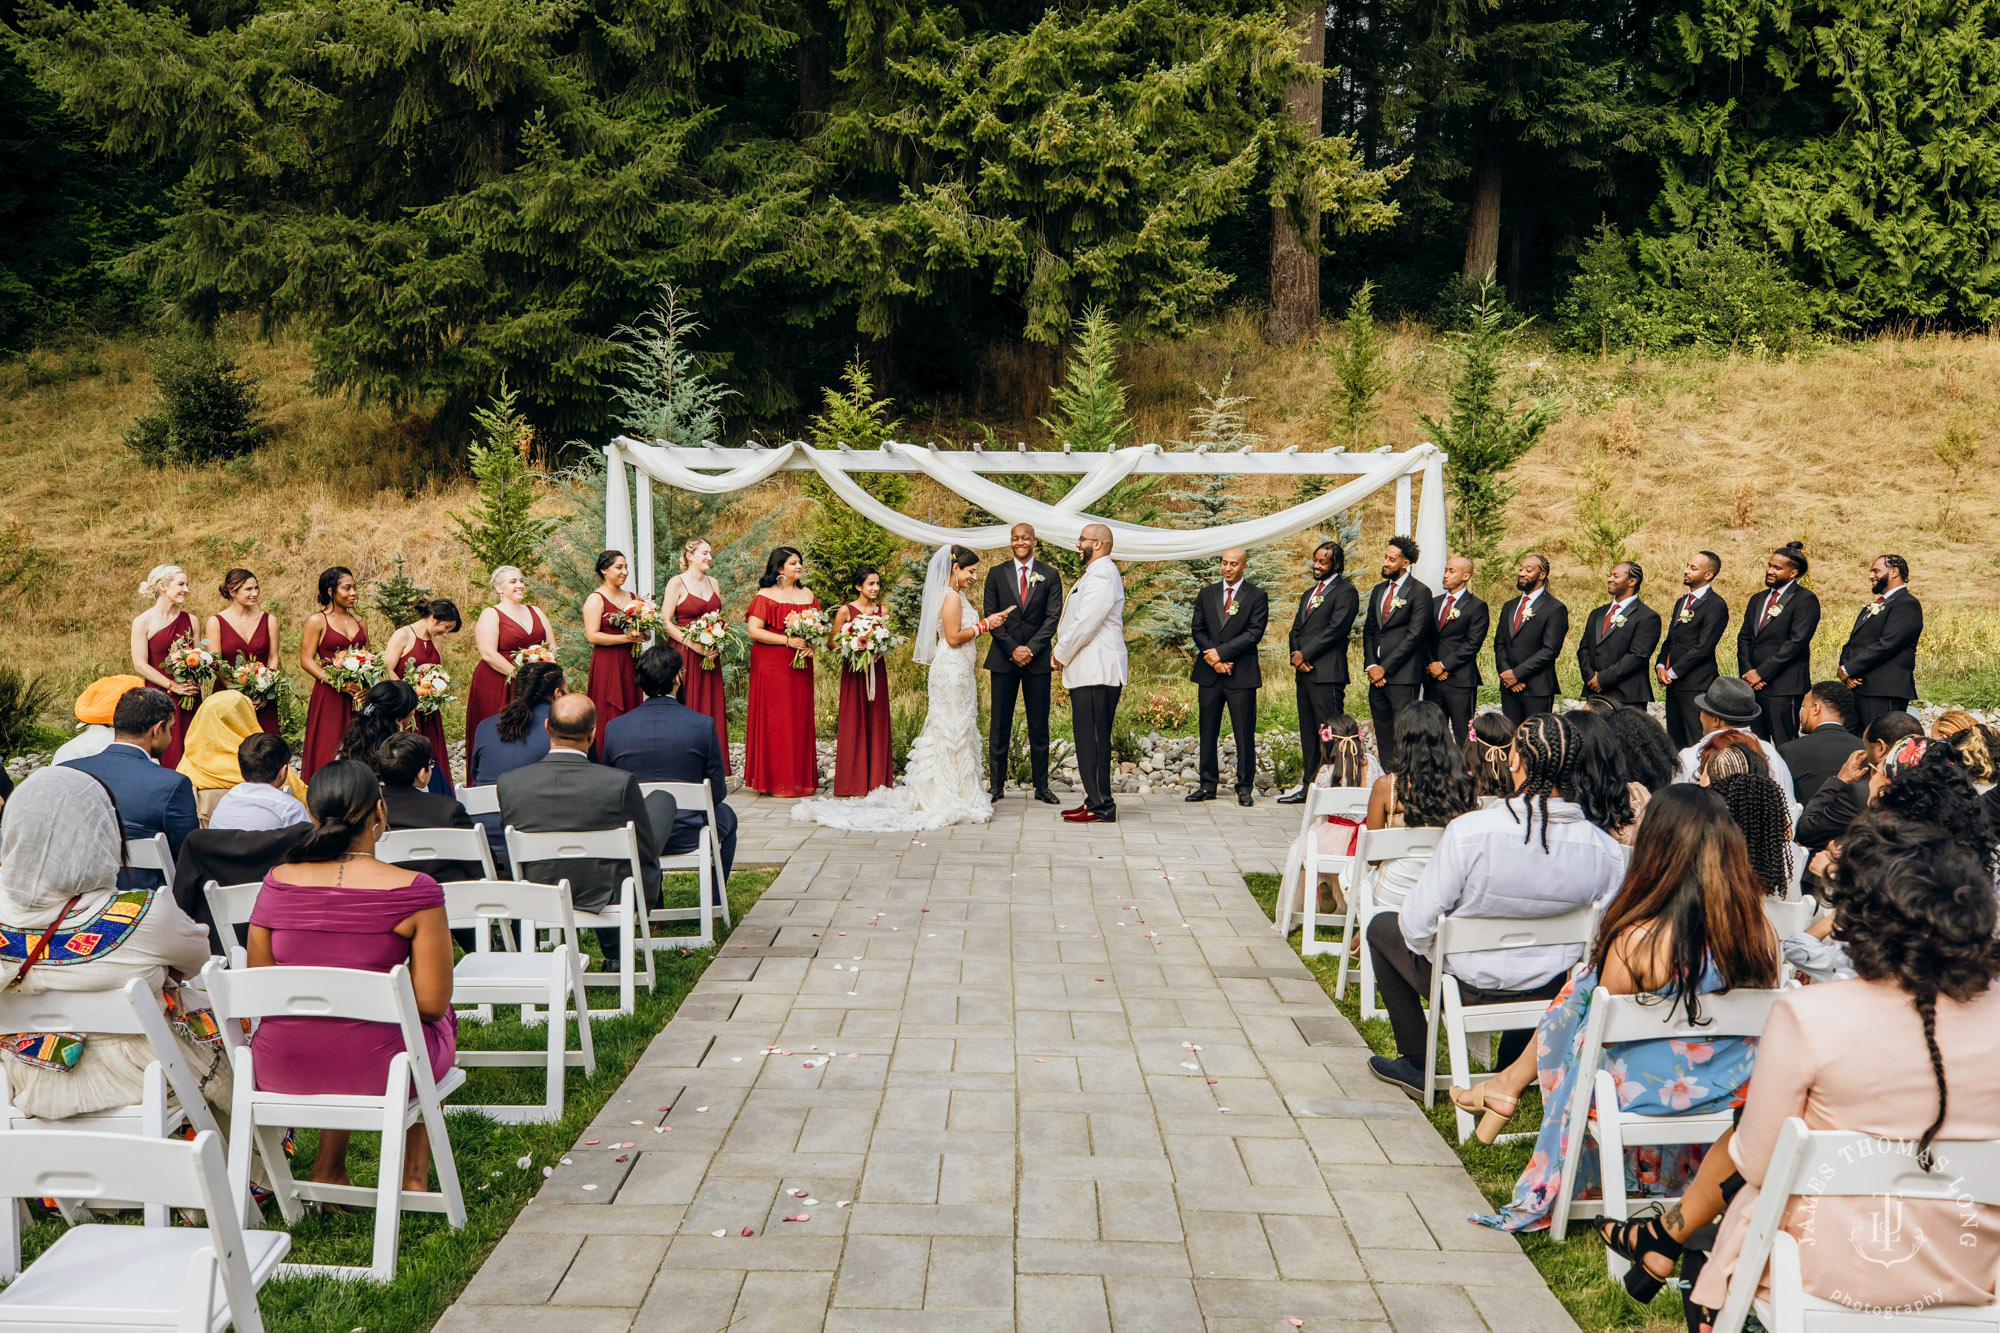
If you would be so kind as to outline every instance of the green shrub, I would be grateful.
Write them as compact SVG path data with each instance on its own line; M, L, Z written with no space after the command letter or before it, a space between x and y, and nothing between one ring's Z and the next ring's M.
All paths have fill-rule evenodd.
M518 396L503 379L500 390L489 406L474 411L474 421L484 438L470 445L469 458L476 481L476 500L468 512L448 514L461 545L471 554L481 578L504 566L514 566L531 573L541 568L544 543L560 524L556 520L536 517L531 511L537 497L533 472L527 463L534 435L529 421L515 410Z
M1611 349L1629 347L1641 341L1645 319L1641 307L1641 279L1633 263L1630 244L1606 219L1578 260L1578 270L1558 308L1558 340L1575 349L1607 355Z
M1727 227L1704 239L1685 234L1666 239L1638 238L1636 244L1605 222L1579 259L1577 272L1558 308L1558 336L1568 347L1602 353L1630 349L1657 351L1689 347L1711 352L1787 352L1807 343L1820 322L1811 294L1770 253L1747 246Z
M125 443L147 466L162 467L172 464L216 464L240 457L264 443L269 433L259 415L259 402L252 379L231 357L209 341L172 343L154 357L153 368L157 397L153 410L139 419L125 435Z
M393 627L400 627L418 620L417 604L430 596L430 588L415 583L408 575L404 553L400 549L395 553L393 574L389 578L371 582L370 608L383 618Z
M43 730L40 717L55 704L56 692L53 684L43 677L25 675L16 667L0 664L0 757L10 756L35 748Z
M904 541L852 509L814 472L804 478L803 491L818 504L801 550L806 564L805 582L816 590L822 602L833 606L848 598L848 578L862 566L883 570L886 583L893 559ZM821 449L875 450L895 433L901 423L891 415L892 400L876 395L869 371L858 354L842 373L848 392L825 389L823 413L812 420L812 444ZM848 477L887 508L906 510L911 497L911 477L902 473L854 473Z
M1274 784L1281 791L1288 790L1302 781L1304 764L1302 750L1296 737L1288 732L1272 736L1269 745Z

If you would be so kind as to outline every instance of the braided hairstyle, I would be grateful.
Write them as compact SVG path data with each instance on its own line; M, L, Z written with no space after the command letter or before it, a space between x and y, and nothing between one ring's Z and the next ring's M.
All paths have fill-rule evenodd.
M1733 774L1756 774L1769 777L1769 763L1755 737L1749 732L1725 728L1710 734L1704 741L1698 757L1697 772L1706 776L1710 784L1719 778Z
M1515 785L1509 760L1509 752L1516 728L1514 722L1496 709L1479 712L1469 724L1462 758L1474 784L1475 800L1482 800L1488 797L1505 797L1513 793Z
M1553 713L1531 715L1522 721L1515 732L1513 747L1524 767L1524 777L1516 793L1505 800L1510 816L1525 824L1524 845L1534 839L1534 806L1538 802L1542 819L1541 838L1543 850L1548 851L1548 803L1552 795L1557 796L1570 784L1576 760L1577 744L1573 726ZM1516 795L1522 800L1526 818L1515 814L1513 802Z
M1938 1096L1937 1114L1918 1144L1918 1161L1928 1170L1933 1164L1928 1149L1944 1123L1948 1101L1947 1080L1935 1030L1938 995L1963 1003L1979 998L2000 978L2000 905L1996 905L1991 874L1957 839L1935 826L1875 811L1855 821L1847 832L1829 884L1838 935L1847 945L1851 960L1860 978L1893 982L1911 996L1922 1025Z
M1745 771L1712 778L1709 787L1720 796L1743 833L1751 863L1767 896L1782 896L1789 886L1793 867L1790 804L1777 782L1770 778Z
M565 677L559 663L531 663L521 665L513 678L511 695L507 704L497 716L496 729L499 740L510 743L524 739L533 723L533 710L536 706L552 702L565 688Z
M285 856L288 864L331 862L346 854L376 811L382 798L379 780L372 768L356 759L334 759L317 770L308 785L307 807L315 828L312 833Z

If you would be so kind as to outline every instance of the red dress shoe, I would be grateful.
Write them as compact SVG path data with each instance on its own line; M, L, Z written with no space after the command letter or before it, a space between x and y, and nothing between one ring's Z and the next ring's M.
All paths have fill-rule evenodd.
M1076 816L1086 811L1087 806L1079 805L1079 806L1063 810L1061 813L1064 819L1072 819Z
M1086 808L1077 814L1064 816L1065 821L1079 823L1108 823L1115 822L1115 814L1099 814Z

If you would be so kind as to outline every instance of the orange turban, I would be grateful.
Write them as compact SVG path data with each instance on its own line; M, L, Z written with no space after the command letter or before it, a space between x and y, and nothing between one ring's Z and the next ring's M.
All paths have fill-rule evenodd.
M77 698L74 709L78 722L90 725L111 725L117 701L128 691L144 686L147 682L135 675L114 675L94 681Z

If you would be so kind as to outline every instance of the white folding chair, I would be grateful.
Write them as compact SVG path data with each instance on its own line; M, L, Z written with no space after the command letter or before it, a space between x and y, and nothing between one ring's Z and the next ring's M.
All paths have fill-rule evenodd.
M1762 902L1767 919L1780 940L1789 935L1803 932L1818 918L1818 903L1812 895L1803 895L1795 899L1765 898Z
M1617 1079L1603 1067L1606 1047L1635 1041L1683 1039L1698 1041L1760 1035L1781 989L1740 990L1699 996L1700 1025L1690 1024L1679 1003L1632 995L1613 995L1600 985L1591 997L1572 1102L1566 1110L1572 1152L1562 1164L1562 1178L1556 1203L1550 1214L1552 1239L1563 1240L1571 1220L1599 1214L1622 1219L1631 1216L1624 1183L1624 1149L1638 1146L1711 1144L1734 1123L1728 1109L1702 1113L1646 1114L1619 1110ZM1578 1168L1587 1129L1597 1138L1603 1200L1576 1202ZM1613 1279L1621 1279L1629 1264L1607 1251L1607 1263Z
M642 908L638 885L641 872L636 827L630 820L620 828L562 833L528 833L507 825L504 833L509 859L517 875L522 875L527 863L583 859L626 860L633 872L623 879L618 897L599 912L573 912L576 926L618 929L621 943L613 974L586 973L586 985L618 985L620 1002L617 1008L590 1010L593 1017L610 1018L634 1012L636 1005L636 985L642 970L648 991L655 989L656 977L647 913Z
M292 1244L288 1233L272 1230L243 1231L231 1202L221 1137L205 1129L192 1142L144 1139L115 1134L31 1131L12 1136L0 1159L0 1197L52 1197L86 1202L135 1197L163 1213L168 1207L201 1209L205 1224L200 1227L140 1227L94 1224L70 1228L0 1295L0 1328L74 1331L141 1329L202 1333L264 1333L257 1292L276 1270Z
M477 863L483 868L485 880L498 879L491 853L490 841L483 827L467 828L431 828L392 830L379 835L373 854L379 860L400 864L416 862L459 861Z
M1440 919L1431 954L1430 1008L1427 1025L1425 1106L1433 1104L1437 1087L1471 1087L1470 1035L1488 1038L1498 1033L1535 1027L1551 1002L1546 999L1467 1005L1458 978L1447 973L1444 960L1455 954L1477 951L1579 945L1586 954L1594 936L1599 907L1589 903L1560 915L1534 919L1447 917ZM1435 1072L1439 1031L1446 1036L1449 1068L1445 1075ZM1461 1144L1473 1130L1473 1119L1461 1110L1456 1115Z
M262 885L260 881L224 886L210 879L204 885L204 894L215 930L224 942L229 967L240 969L247 966L246 949L237 942L236 927L247 925Z
M1369 787L1321 787L1307 784L1300 832L1304 866L1296 885L1283 892L1276 906L1274 925L1281 937L1288 936L1295 919L1302 925L1301 952L1307 954L1326 952L1331 947L1316 940L1319 879L1326 874L1343 874L1343 889L1352 858L1346 855L1320 852L1316 830L1330 815L1353 819L1358 825L1366 816Z
M150 836L126 839L126 861L130 868L154 870L161 872L166 885L171 886L175 878L175 863L167 836L162 832Z
M540 1105L455 1105L450 1109L478 1111L501 1123L520 1124L559 1120L563 1114L566 1067L576 1066L595 1074L594 1050L579 940L566 881L554 887L518 881L486 880L444 884L447 917L477 922L476 951L465 955L453 969L453 1004L463 1005L521 1004L524 1022L541 1020L546 1026L546 1051L458 1050L459 1066L523 1066L539 1064L546 1066L545 1102ZM520 921L523 938L534 939L538 924L560 931L561 940L551 952L491 952L486 921ZM578 1021L579 1050L567 1051L565 1009L573 1005ZM546 1006L537 1016L531 1006Z
M1359 961L1360 985L1360 1013L1363 1020L1377 1016L1382 1012L1375 1003L1375 974L1372 952L1364 942L1374 915L1396 911L1400 905L1381 903L1375 885L1382 863L1408 857L1427 858L1434 852L1443 833L1443 828L1387 828L1359 831L1348 879L1353 886L1347 896L1347 912L1343 922L1343 940L1362 939ZM1344 998L1346 982L1353 954L1343 947L1337 971L1335 996Z
M500 809L497 784L485 784L478 786L461 786L455 789L455 796L468 814L476 817L480 815L497 815Z
M230 1187L241 1216L249 1216L251 1155L254 1143L286 1222L295 1223L303 1216L302 1200L376 1208L372 1264L366 1268L310 1265L287 1265L286 1274L391 1281L397 1268L401 1211L443 1212L454 1229L465 1226L466 1213L443 1113L442 1099L464 1083L464 1071L456 1066L434 1081L407 965L398 965L387 973L338 968L277 966L230 971L213 959L201 974L232 1056L234 1078L228 1158ZM392 1056L381 1093L291 1094L259 1089L251 1047L238 1023L268 1018L341 1018L395 1025L401 1031L404 1049ZM379 1132L382 1137L376 1187L298 1181L292 1176L282 1143L286 1127ZM440 1191L402 1191L406 1131L420 1120L426 1125Z
M655 908L648 912L651 925L691 920L700 921L700 934L692 940L687 937L652 937L651 948L708 947L715 943L713 920L715 902L719 899L723 925L730 925L726 882L711 790L707 782L653 782L640 784L643 796L662 791L674 797L680 811L706 815L695 849L677 854L659 853L661 871L695 871L699 878L699 906L695 908Z
M1873 1197L1880 1202L1886 1240L1892 1232L1888 1211L1895 1200L1936 1201L1951 1209L1955 1217L1972 1216L1972 1204L2000 1205L2000 1141L1936 1141L1931 1145L1935 1166L1927 1173L1915 1158L1915 1140L1891 1140L1863 1133L1810 1131L1802 1120L1792 1116L1783 1125L1733 1271L1728 1293L1714 1326L1714 1333L1739 1333L1753 1304L1762 1325L1773 1333L1988 1333L2000 1330L2000 1304L1974 1307L1926 1304L1926 1292L1913 1289L1896 1309L1858 1308L1807 1294L1803 1289L1799 1241L1780 1226L1790 1199L1801 1194L1820 1202L1829 1197ZM1768 1261L1770 1299L1755 1299ZM1904 1237L1905 1248L1925 1243L1919 1233Z

